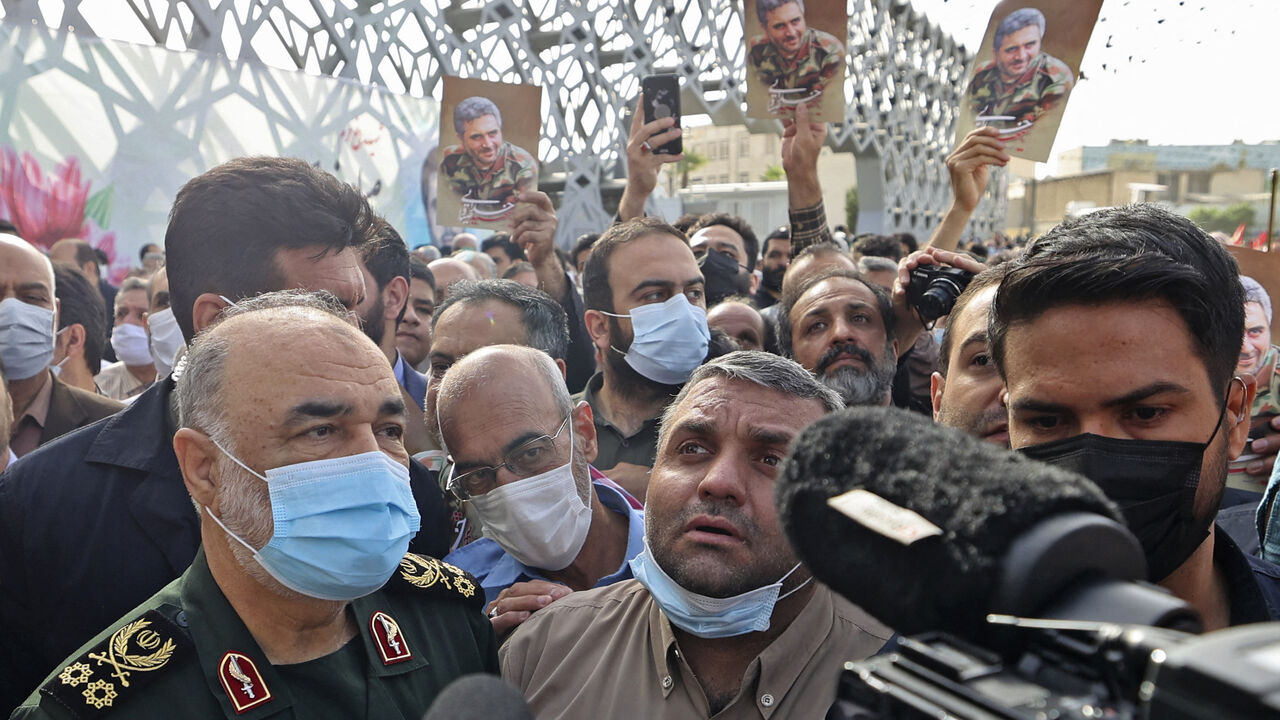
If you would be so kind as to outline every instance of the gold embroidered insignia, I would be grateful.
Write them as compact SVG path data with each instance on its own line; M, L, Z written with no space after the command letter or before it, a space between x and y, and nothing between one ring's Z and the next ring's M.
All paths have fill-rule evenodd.
M87 686L82 693L87 703L95 708L100 709L111 706L118 694L113 685L105 680L97 680ZM102 691L101 695L97 691Z
M447 591L446 593L469 601L473 604L479 603L478 607L483 605L483 596L477 593L478 586L475 579L464 570L430 557L410 553L406 553L400 563L400 579L418 588L431 590L435 592Z
M261 675L253 661L244 654L228 651L224 655L219 665L218 674L223 687L231 701L236 714L241 714L253 708L273 700L273 695L262 680Z
M454 585L457 591L465 597L470 598L475 594L475 583L465 575L460 575L454 578Z
M82 718L95 717L136 694L163 669L175 665L175 660L187 658L192 649L190 640L185 631L158 609L152 609L107 635L42 686L39 691L41 695L52 697ZM173 606L166 606L169 610L178 611Z
M384 665L390 665L412 659L413 655L396 621L383 611L375 611L370 618L369 625L371 634Z
M112 636L106 653L90 653L88 657L101 665L110 664L114 669L113 676L119 679L123 687L129 687L129 677L132 672L150 672L163 667L171 657L176 647L174 640L162 638L156 631L147 629L152 623L144 618L130 623L116 631ZM137 652L132 651L131 644L137 648Z
M81 662L77 662L65 668L59 675L59 678L63 684L75 687L81 684L88 682L92 675L91 667L87 663Z

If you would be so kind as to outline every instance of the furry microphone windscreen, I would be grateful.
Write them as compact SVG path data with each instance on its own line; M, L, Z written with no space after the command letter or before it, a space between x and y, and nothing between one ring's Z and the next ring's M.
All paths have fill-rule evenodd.
M998 578L1000 560L1012 539L1040 521L1061 513L1080 511L1097 513L1123 523L1117 509L1098 488L1083 477L1043 464L901 409L858 407L828 415L805 430L793 443L792 452L781 468L775 499L783 526L798 555L821 581L900 633L911 634L937 629L969 635L984 621L990 595ZM906 543L828 506L828 499L861 488L898 507L913 511L941 531ZM901 515L889 505L890 519Z

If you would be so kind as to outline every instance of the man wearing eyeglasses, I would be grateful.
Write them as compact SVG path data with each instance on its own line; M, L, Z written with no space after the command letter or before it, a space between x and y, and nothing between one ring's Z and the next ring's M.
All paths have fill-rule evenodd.
M598 454L592 408L585 402L572 403L559 366L544 352L514 345L496 345L474 351L452 366L440 381L436 404L440 434L452 464L445 485L481 519L486 537L452 552L445 560L476 575L486 595L487 611L497 633L501 636L550 603L574 591L604 586L633 577L628 562L643 549L643 514L629 505L626 497L589 466Z

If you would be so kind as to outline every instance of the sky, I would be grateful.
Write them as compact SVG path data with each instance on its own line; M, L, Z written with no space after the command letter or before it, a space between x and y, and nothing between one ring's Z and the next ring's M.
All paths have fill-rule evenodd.
M1250 143L1280 139L1280 37L1280 0L1105 0L1081 67L1083 77L1071 94L1053 151L1053 160L1038 167L1037 175L1052 174L1059 152L1085 145L1105 145L1112 139L1146 139L1153 144L1228 144L1237 139ZM912 0L914 6L973 52L978 48L995 3L991 0Z

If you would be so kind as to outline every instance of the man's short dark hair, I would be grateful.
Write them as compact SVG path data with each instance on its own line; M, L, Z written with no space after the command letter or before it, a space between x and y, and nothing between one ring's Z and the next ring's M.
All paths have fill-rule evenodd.
M987 268L974 277L966 288L957 298L952 309L949 314L940 345L937 368L942 377L946 377L949 370L950 353L952 344L956 342L953 331L955 319L959 317L976 296L991 287L999 285L1008 268L1006 264L1000 266Z
M55 281L55 295L59 302L58 325L59 330L79 323L85 330L84 356L90 373L96 375L100 371L103 352L107 339L105 303L95 283L76 267L53 262Z
M591 250L600 237L600 233L587 233L578 237L573 248L571 255L576 267L577 258L582 252Z
M1041 11L1031 6L1013 11L1003 19L997 27L993 37L993 49L998 50L1006 36L1033 24L1039 28L1042 38L1046 30L1045 17Z
M919 249L919 245L915 236L911 233L895 233L894 238L902 245L904 245L908 253L914 252Z
M195 298L204 293L216 293L234 299L283 288L284 281L276 265L276 255L281 249L315 248L318 256L364 245L369 236L374 216L364 196L353 187L299 159L248 156L224 163L187 182L175 197L164 241L174 315L188 343L194 335L192 313Z
M793 359L792 330L790 314L798 300L809 290L821 282L833 278L848 278L861 283L871 291L876 300L885 330L887 342L891 342L894 336L894 326L895 318L891 298L886 291L856 271L841 267L831 267L806 278L783 294L778 304L779 308L776 315L777 327L777 342L780 355Z
M431 321L433 332L441 317L453 306L462 305L464 310L492 300L505 303L519 309L526 333L527 346L546 352L554 359L564 360L568 352L569 336L566 314L561 305L545 293L511 280L463 280L450 285L448 296L436 309Z
M140 262L144 262L148 253L148 248L160 248L159 244L147 242L143 244L138 253Z
M743 218L725 213L708 213L701 216L686 233L691 236L703 228L714 226L723 226L733 230L742 237L745 251L747 257L745 262L748 272L754 271L760 251L759 240L747 222Z
M617 248L638 238L653 234L671 235L687 244L688 240L684 233L659 218L643 217L612 225L599 239L593 247L583 272L583 291L585 308L610 312L614 312L612 292L609 277L609 264L613 253Z
M536 272L535 268L528 261L519 261L512 264L503 272L502 279L513 279L518 274L526 272Z
M701 215L694 213L686 213L677 218L671 225L687 235L689 228L696 223Z
M793 3L797 5L801 13L804 14L805 8L803 0L757 0L756 9L759 21L762 27L767 27L767 14L772 11L786 4Z
M502 121L500 110L490 99L480 96L473 96L463 100L456 105L453 114L453 120L456 133L459 137L463 136L466 123L487 115L492 115L500 128Z
M375 216L372 223L372 233L368 241L361 248L362 260L377 284L377 292L383 291L389 282L396 277L402 277L408 282L411 276L408 248L399 234L391 224L381 217Z
M409 258L410 282L414 279L425 281L435 294L436 291L436 284L434 275L430 269L427 261L415 254L411 254Z
M898 239L891 235L882 235L870 234L862 236L855 241L851 249L855 255L864 256L871 256L889 258L896 262L902 260L902 246Z
M511 263L526 260L526 256L521 248L511 240L510 234L506 233L498 233L482 241L479 250L487 253L490 249L499 248Z
M1028 247L1022 256L1009 264L993 304L990 323L990 339L993 358L1003 376L1006 365L1005 351L1008 332L1014 324L1031 322L1049 310L1065 306L1094 306L1113 303L1165 302L1177 311L1183 320L1215 390L1225 390L1234 374L1244 330L1243 291L1236 262L1224 248L1188 219L1147 203L1101 210L1058 225Z

